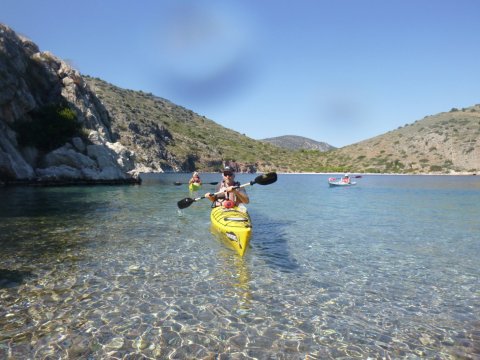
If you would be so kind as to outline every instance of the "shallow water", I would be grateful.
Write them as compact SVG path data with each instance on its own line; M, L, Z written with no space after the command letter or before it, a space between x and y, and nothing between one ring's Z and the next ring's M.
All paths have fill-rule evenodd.
M180 212L176 205L178 200L213 190L214 186L205 184L201 193L190 195L186 186L174 186L172 181L186 181L189 174L145 176L144 185L52 188L0 188L0 358L127 359L211 359L316 359L343 358L414 359L427 358L450 359L476 359L480 357L480 177L414 176L363 176L353 188L328 188L326 175L280 175L277 183L266 186L256 185L246 188L252 200L249 208L254 228L250 247L241 259L210 231L209 202L203 198ZM218 180L217 175L204 173L203 182ZM240 175L240 183L247 183L256 175Z

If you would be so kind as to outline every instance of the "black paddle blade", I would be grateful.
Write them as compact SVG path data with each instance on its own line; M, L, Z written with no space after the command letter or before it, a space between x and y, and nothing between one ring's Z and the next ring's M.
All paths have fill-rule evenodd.
M268 185L273 183L277 181L277 175L275 172L271 172L269 173L263 174L255 178L255 180L251 182L252 185L256 183L262 185Z
M179 209L183 209L189 207L195 200L191 198L185 198L177 202L177 205Z
M180 186L178 185L183 185L183 183L179 182L174 182L174 185Z

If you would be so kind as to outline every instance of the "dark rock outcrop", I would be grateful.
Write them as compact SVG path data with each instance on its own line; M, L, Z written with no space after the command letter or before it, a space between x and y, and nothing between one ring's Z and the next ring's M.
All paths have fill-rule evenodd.
M33 42L17 34L7 26L0 24L0 180L4 183L56 183L68 183L77 181L82 183L127 182L135 182L134 177L128 172L135 173L135 157L133 153L113 139L109 114L79 73L66 63L48 52L41 52ZM69 137L65 143L53 149L43 149L33 145L20 143L18 128L20 123L35 130L36 113L47 106L64 106L74 113L77 124L81 130L74 136ZM42 134L30 134L35 137Z

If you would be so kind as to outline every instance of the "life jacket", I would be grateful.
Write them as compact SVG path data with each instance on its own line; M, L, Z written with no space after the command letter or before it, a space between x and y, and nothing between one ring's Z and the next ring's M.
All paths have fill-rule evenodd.
M222 192L222 193L215 196L215 200L212 204L212 207L222 206L223 202L227 200L231 200L232 201L237 205L239 204L236 195L232 192L227 193L226 194L225 189L230 186L240 186L240 182L234 182L234 184L232 185L228 185L223 181L222 181L217 188L216 192Z

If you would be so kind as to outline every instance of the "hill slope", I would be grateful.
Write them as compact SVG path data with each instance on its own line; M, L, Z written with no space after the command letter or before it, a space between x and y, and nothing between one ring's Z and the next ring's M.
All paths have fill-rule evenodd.
M324 142L320 142L307 138L299 136L293 135L286 135L277 137L262 139L261 141L267 142L280 147L295 150L305 149L306 150L311 150L328 151L336 148Z
M233 130L227 129L209 119L154 95L120 88L99 79L86 77L87 82L109 112L112 122L112 130L119 142L136 153L138 161L147 169L154 170L193 171L191 170L211 171L219 169L225 161L233 163L242 171L319 172L334 172L445 173L480 172L480 143L476 141L480 134L480 105L430 116L411 124L367 140L341 148L328 151L280 148L268 142L254 140Z
M207 118L152 94L119 88L100 79L84 76L85 79L110 114L112 130L116 139L129 149L135 152L137 161L143 166L145 171L191 171L195 169L203 171L215 171L222 167L225 161L235 165L239 171L249 172L274 170L287 172L298 171L309 168L312 160L301 153L279 148L273 145L252 139L235 131L223 127ZM318 158L313 162L318 169L321 162Z
M359 172L425 173L460 173L464 172L475 173L480 171L480 104L462 110L457 109L431 116L382 135L339 149L329 155L325 165L340 166Z

